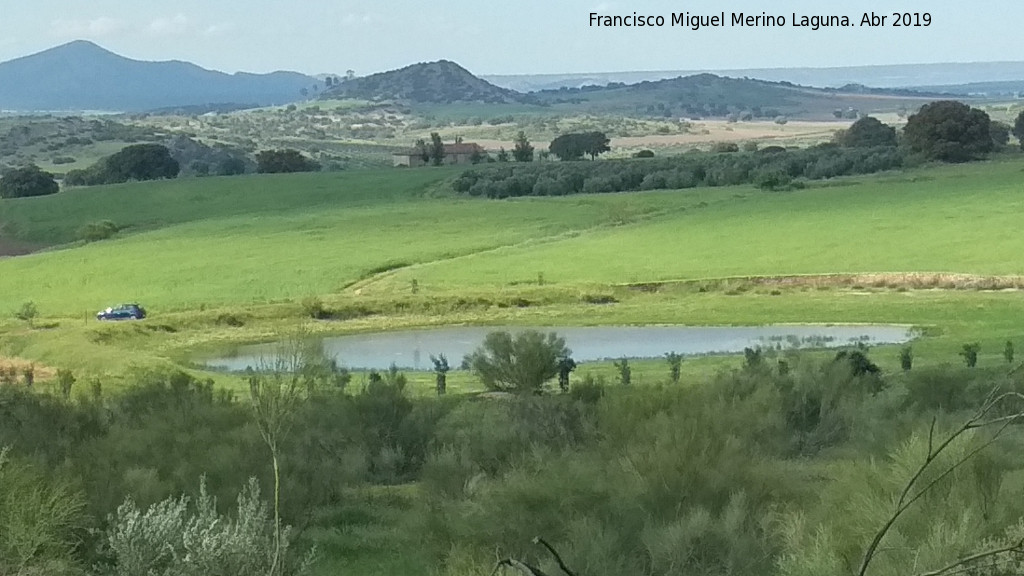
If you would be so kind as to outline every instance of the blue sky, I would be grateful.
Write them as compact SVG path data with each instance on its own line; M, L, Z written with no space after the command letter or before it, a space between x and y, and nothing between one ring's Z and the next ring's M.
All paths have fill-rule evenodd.
M0 15L0 62L76 39L88 39L125 56L146 60L184 59L215 70L263 72L286 69L310 73L355 71L360 75L442 58L454 60L477 74L556 73L640 70L682 70L783 67L826 67L876 64L1024 60L1019 30L1024 18L1024 3L1019 0L984 0L971 4L946 0L852 0L840 3L817 0L441 0L436 2L401 0L131 0L6 0ZM791 19L791 14L840 14L859 20L862 12L929 11L933 22L929 28L860 28L810 30L790 27L775 29L716 28L696 32L667 26L662 29L603 29L588 27L588 13L669 15L684 10L694 14L767 11Z

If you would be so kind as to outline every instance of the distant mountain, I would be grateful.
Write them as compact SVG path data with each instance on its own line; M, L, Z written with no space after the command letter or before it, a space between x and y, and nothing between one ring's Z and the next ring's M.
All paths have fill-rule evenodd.
M282 104L301 99L300 90L323 85L317 79L294 72L276 72L268 74L226 73L208 70L187 62L177 61L148 62L125 58L87 41L75 41L39 53L0 63L0 109L24 111L95 110L118 111L144 111L153 109L228 103Z
M777 82L790 82L806 86L838 88L848 84L859 84L879 88L907 88L926 87L932 89L972 83L1016 81L1024 79L1024 62L975 62L970 63L901 64L815 68L784 68L636 71L531 75L483 75L482 78L498 86L523 92L563 88L577 88L587 85L605 85L609 83L635 83L708 73L736 78L749 78Z
M506 103L530 101L528 96L514 91L498 87L477 77L454 62L441 60L436 62L420 63L395 70L343 81L323 94L322 98L352 98L372 100L402 100L414 103L442 103L463 102Z

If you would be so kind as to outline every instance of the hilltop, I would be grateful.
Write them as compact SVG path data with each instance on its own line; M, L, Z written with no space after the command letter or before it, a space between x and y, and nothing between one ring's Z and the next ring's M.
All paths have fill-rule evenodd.
M450 103L457 102L512 103L529 101L528 96L515 91L498 87L474 75L456 63L445 60L415 64L398 69L344 81L323 94L322 98L350 98L370 100L402 100L414 103Z
M87 41L75 41L31 55L0 63L0 109L20 111L69 110L141 111L159 108L238 102L266 105L283 104L300 98L300 90L319 84L317 79L294 72L276 72L268 74L226 73L204 69L194 64L180 61L149 62L126 58Z
M632 84L612 83L602 86L589 86L541 91L530 94L538 102L548 106L584 109L590 113L648 117L652 116L725 117L730 115L772 118L778 116L796 117L809 120L830 120L836 110L887 111L915 108L935 99L934 95L904 90L870 88L852 85L839 89L822 89L796 85L789 82L772 82L747 78L732 78L703 73L689 76Z

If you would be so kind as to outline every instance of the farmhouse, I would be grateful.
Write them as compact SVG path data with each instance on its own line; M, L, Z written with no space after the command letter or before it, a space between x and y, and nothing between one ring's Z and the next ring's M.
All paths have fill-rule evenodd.
M444 164L470 164L473 160L485 156L485 149L476 143L456 143L454 144L444 144ZM427 164L423 159L421 150L414 148L393 152L393 166L421 166Z

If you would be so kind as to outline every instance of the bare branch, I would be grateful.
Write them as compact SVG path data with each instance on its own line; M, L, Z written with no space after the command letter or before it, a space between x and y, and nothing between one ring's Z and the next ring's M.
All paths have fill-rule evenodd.
M925 459L904 487L897 502L896 510L876 533L864 554L857 576L865 576L871 562L877 553L881 542L901 515L935 486L982 450L994 443L1009 426L1024 417L1024 412L1017 412L1011 415L993 418L988 417L991 412L1005 400L1010 399L1024 400L1024 395L1014 392L999 394L997 386L989 392L979 410L959 428L949 435L938 447L934 447L934 434L935 422L934 418L929 432L928 453ZM974 429L997 425L1001 425L988 441L966 454L911 496L918 482L938 456L963 434Z
M941 576L950 574L955 570L958 572L968 564L976 561L1006 553L1020 552L1024 552L1024 539L1018 542L1009 546L977 553L973 555L963 558L947 566L937 570L918 574L917 576Z
M543 545L554 557L562 571L568 576L577 576L564 562L562 558L552 545L542 538L538 536L533 539L533 543Z
M535 567L531 566L513 558L507 558L498 561L491 573L491 576L493 576L500 570L503 565L517 570L526 576L547 576L544 572Z

